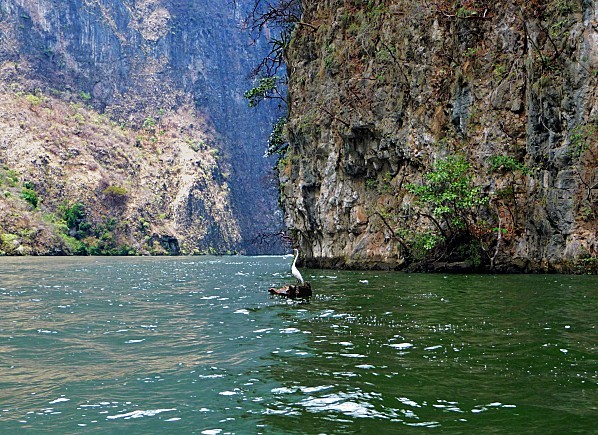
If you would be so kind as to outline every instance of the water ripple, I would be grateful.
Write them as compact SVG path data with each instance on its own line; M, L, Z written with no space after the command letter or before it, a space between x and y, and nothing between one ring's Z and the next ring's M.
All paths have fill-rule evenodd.
M169 433L322 433L391 433L403 429L436 428L451 433L504 433L515 427L531 433L547 426L556 433L593 431L596 412L592 399L598 377L595 364L595 308L591 303L598 295L598 281L593 277L410 275L398 273L305 271L316 292L309 304L268 298L267 288L283 285L288 279L289 258L195 257L190 258L0 258L0 345L0 432L45 431L56 433L100 432Z

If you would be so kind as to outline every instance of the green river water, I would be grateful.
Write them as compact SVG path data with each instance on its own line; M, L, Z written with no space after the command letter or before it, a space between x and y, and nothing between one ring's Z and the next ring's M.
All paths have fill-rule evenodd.
M291 256L283 257L72 258L0 258L0 433L195 433L199 434L436 433L596 433L598 421L597 355L598 277L551 275L459 275L303 270L303 276L313 284L314 296L308 304L269 297L267 288L294 282L290 274Z

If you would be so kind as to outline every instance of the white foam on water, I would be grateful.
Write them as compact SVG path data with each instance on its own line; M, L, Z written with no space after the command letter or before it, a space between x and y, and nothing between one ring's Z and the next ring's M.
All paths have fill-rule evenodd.
M51 334L57 334L57 331L53 331L44 329L38 329L37 331L38 333Z
M251 313L246 309L239 309L233 312L236 314L241 314L248 315Z
M359 354L355 353L349 353L345 354L340 354L340 356L351 358L366 358L366 355Z
M413 347L413 344L411 343L400 343L396 344L392 344L388 345L390 347L401 350L403 349L407 349Z
M291 327L292 328L288 328L280 329L279 332L285 334L290 334L300 332L302 331L300 329Z
M55 404L63 402L67 402L71 400L65 397L60 397L48 403L51 404Z
M171 408L167 409L143 410L138 410L130 412L106 417L109 420L119 419L121 418L126 420L139 418L146 417L151 417L161 413L166 412L176 411L176 408Z

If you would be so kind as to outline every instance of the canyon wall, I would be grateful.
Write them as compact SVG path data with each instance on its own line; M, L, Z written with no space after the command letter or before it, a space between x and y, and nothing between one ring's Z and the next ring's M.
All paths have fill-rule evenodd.
M133 222L141 215L155 231L147 236L156 240L175 240L184 252L209 251L273 252L282 249L279 243L260 245L252 242L262 233L279 231L282 223L270 174L272 163L262 157L277 108L271 107L258 113L249 108L242 94L251 86L250 73L267 49L267 40L253 41L241 27L252 1L231 2L227 0L207 2L156 0L131 1L77 0L59 4L51 0L0 0L0 61L3 98L5 104L0 163L33 186L44 199L40 206L53 207L60 202L81 202L93 210L92 192L102 192L106 181L128 186L129 198L120 213L125 222ZM97 118L90 110L107 117L105 128L113 137L106 142L83 126L85 118ZM77 149L79 155L96 157L82 160L107 173L97 177L85 164L74 165L60 154L69 149ZM148 190L161 200L154 203L163 210L144 209L144 194L135 189ZM71 177L81 179L80 188L71 186L66 193L52 188L55 183L69 186ZM56 119L53 108L70 118L70 123ZM50 174L47 167L58 167L63 175ZM82 124L82 131L73 132L73 124ZM80 106L68 110L61 102ZM122 154L122 160L110 161L115 154ZM111 122L120 126L123 134L119 135ZM40 137L40 124L48 128ZM130 243L138 236L131 232ZM100 160L96 153L106 154Z
M298 242L306 263L311 266L440 270L552 271L575 272L597 271L598 213L598 16L596 0L543 0L383 1L329 0L320 2L303 1L304 12L287 52L290 115L287 130L290 146L278 166L286 224Z

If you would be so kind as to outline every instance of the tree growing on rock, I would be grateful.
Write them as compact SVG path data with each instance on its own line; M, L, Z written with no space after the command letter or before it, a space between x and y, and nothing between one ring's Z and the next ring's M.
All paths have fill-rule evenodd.
M488 233L480 221L481 209L489 203L489 198L480 186L475 186L470 170L471 166L463 156L450 156L445 159L439 160L434 164L432 171L424 175L422 184L410 184L406 186L407 191L414 195L416 205L419 209L419 215L431 222L433 228L423 232L412 240L411 247L425 251L420 257L426 260L431 260L435 261L452 258L462 260L470 260L476 266L480 264L479 252L474 251L484 251L484 247L481 243Z

